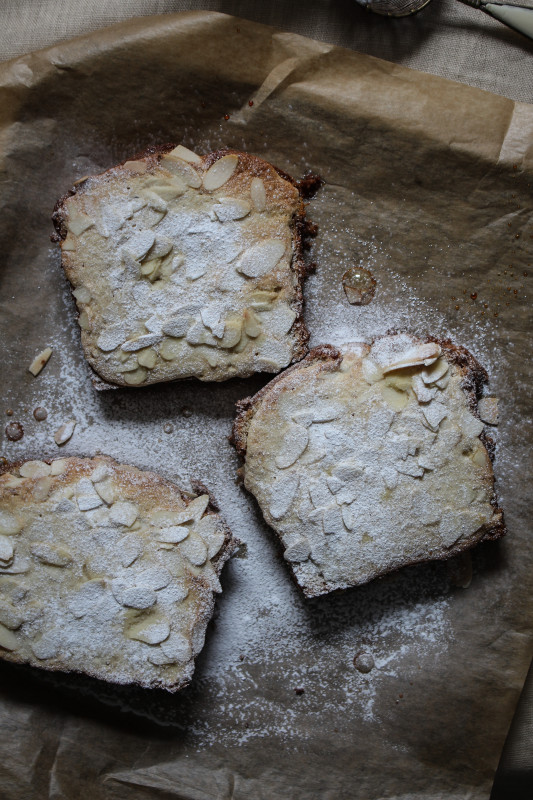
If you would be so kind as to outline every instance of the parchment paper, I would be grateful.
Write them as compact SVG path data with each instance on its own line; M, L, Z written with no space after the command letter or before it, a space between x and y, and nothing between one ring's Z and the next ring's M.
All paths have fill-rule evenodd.
M1 359L2 411L24 425L24 438L11 444L2 433L1 454L9 460L57 455L52 433L73 416L78 428L62 452L92 455L102 451L122 461L157 470L186 487L190 478L200 478L213 490L231 527L248 549L225 570L222 596L191 686L178 696L113 687L73 676L47 677L45 673L2 665L0 786L8 800L53 798L223 800L296 800L486 798L532 651L530 597L533 575L527 500L531 484L530 335L533 145L533 109L510 100L293 35L215 13L192 13L130 22L6 64L1 70ZM257 153L298 178L311 169L327 182L308 210L320 229L311 256L319 266L306 285L306 318L314 344L371 338L393 328L450 337L469 348L491 373L491 391L502 399L495 471L509 531L506 541L477 548L472 556L473 580L467 589L457 577L459 565L430 564L410 569L345 594L305 602L292 584L253 499L235 484L237 458L228 442L235 401L258 390L266 376L214 385L187 383L97 394L91 384L56 246L50 244L52 206L76 179L108 167L153 143L182 142L202 153L225 145ZM340 283L344 270L355 264L369 266L378 281L376 299L364 309L347 305ZM49 364L37 379L26 372L32 358L48 344L55 349ZM354 669L353 658L360 651L372 652L376 667L365 676ZM49 410L47 421L37 423L31 413L38 404Z

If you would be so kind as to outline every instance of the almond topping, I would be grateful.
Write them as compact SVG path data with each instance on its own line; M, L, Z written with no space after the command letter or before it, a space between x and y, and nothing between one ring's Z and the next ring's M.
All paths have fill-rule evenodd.
M53 352L51 348L47 347L33 360L28 369L35 377L39 374L46 364L50 358Z
M231 177L235 171L239 161L238 156L233 154L220 157L206 172L203 179L203 186L208 191L216 190L226 183Z
M54 440L59 447L64 444L72 437L76 424L76 420L72 419L60 426L54 435Z
M257 177L252 180L250 189L252 202L255 208L258 212L264 211L266 207L266 192L264 183L262 179Z
M190 163L194 163L201 164L203 159L194 152L187 148L182 145L179 145L171 151L167 155L176 157L181 159Z
M237 263L236 270L248 277L259 277L271 271L279 262L285 252L285 243L279 239L266 239L253 245L244 252Z

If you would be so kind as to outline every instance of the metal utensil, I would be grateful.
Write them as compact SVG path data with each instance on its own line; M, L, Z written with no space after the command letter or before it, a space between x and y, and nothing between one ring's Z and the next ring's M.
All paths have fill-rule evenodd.
M480 10L533 40L533 8L516 5L510 3L502 4L491 2L487 0L458 0L464 4ZM384 16L399 17L407 16L416 13L428 4L431 0L356 0L363 6L371 11Z

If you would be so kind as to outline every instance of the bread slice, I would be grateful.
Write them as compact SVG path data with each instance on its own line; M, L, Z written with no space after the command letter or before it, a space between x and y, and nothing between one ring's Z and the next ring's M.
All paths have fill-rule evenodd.
M121 386L135 386L194 377L204 381L218 381L263 371L274 373L306 355L308 335L302 316L304 275L303 239L310 231L300 190L294 180L257 156L230 150L222 150L200 157L180 145L147 150L143 155L81 182L57 204L53 217L62 252L62 265L73 288L84 351L91 366L106 383Z
M220 592L219 573L238 544L211 503L209 494L187 495L158 475L120 464L107 457L58 459L50 462L28 461L0 475L0 655L6 660L48 669L84 673L110 682L176 691L189 682L194 670L194 659L203 646L206 628L213 611L215 593Z
M453 556L483 540L499 538L505 532L502 513L495 500L489 442L475 407L487 374L467 351L447 341L421 341L403 333L377 338L371 346L355 342L337 349L328 345L313 349L305 359L267 384L258 394L239 403L232 439L244 460L244 485L256 498L266 520L280 538L288 564L305 595L311 597L364 583L405 565Z

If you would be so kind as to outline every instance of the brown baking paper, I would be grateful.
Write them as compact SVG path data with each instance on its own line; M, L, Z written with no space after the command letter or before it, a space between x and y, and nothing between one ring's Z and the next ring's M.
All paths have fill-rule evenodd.
M176 696L3 665L0 722L3 731L0 786L5 799L53 798L221 800L486 799L531 654L532 551L526 502L531 484L531 426L528 417L531 378L529 293L531 289L533 108L358 54L215 13L188 14L139 19L1 66L2 415L9 407L26 432L19 442L1 441L1 454L9 460L58 455L52 434L65 420L77 419L74 435L60 452L91 455L102 451L124 462L155 469L186 487L198 477L213 491L230 526L248 548L223 573L224 590L191 686ZM345 594L305 602L294 585L254 502L235 482L238 459L228 441L236 401L263 386L268 376L209 385L196 382L96 393L82 355L72 301L61 271L58 247L49 242L53 204L79 177L101 171L152 144L182 143L202 153L226 146L255 152L298 178L310 170L326 180L308 211L320 228L310 256L318 265L306 288L306 318L313 344L369 339L392 328L450 338L470 349L491 374L490 391L501 399L501 425L495 434L497 487L510 533L503 542L480 546L472 553L472 580L467 589L469 562L414 567ZM376 299L366 307L349 306L341 288L342 273L353 265L370 267L377 281ZM45 345L54 348L50 362L36 379L26 369ZM365 675L354 668L355 655L370 652L375 667ZM38 422L31 414L36 405L48 408L48 419Z

